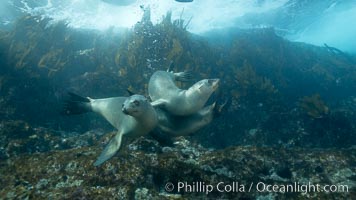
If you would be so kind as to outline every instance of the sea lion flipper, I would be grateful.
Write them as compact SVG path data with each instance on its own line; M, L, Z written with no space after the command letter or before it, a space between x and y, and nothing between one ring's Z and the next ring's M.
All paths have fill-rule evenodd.
M83 97L78 95L71 92L68 92L69 97L70 98L65 101L64 106L61 112L62 115L74 115L81 114L92 111L91 107L90 98L88 97Z
M151 102L151 105L154 107L161 107L167 103L168 102L162 99L158 99L158 100Z
M224 99L226 100L222 103L223 102L217 102L217 105L214 106L214 112L213 110L214 116L214 118L216 118L220 117L222 113L226 112L230 106L231 106L232 102L231 98L227 98L229 99Z
M131 89L133 88L128 88L126 89L129 94L129 96L135 95L136 93Z
M192 81L193 77L193 75L192 71L186 71L182 72L174 73L174 77L176 81L185 82L187 82Z
M121 145L122 137L123 134L119 132L110 140L110 141L107 145L94 164L94 166L98 166L105 162L105 161L109 159L113 156L115 155L115 154L119 149Z

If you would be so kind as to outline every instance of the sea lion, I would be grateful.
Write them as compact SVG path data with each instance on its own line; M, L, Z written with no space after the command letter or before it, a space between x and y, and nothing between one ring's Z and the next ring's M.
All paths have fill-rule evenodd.
M123 135L134 137L145 135L157 126L158 118L155 110L144 96L140 95L133 95L129 97L116 97L100 99L85 98L72 93L70 93L70 99L66 103L63 113L67 115L80 114L91 111L101 115L113 126L118 130L116 135L112 138L94 164L94 166L100 165L104 162L109 159L119 150Z
M195 132L205 126L209 124L213 119L215 115L216 109L215 103L212 104L203 108L197 112L191 115L185 116L181 116L173 115L166 111L160 108L156 108L158 119L158 128L169 135L174 137L179 136L183 136L188 135Z
M196 113L186 116L179 116L173 115L166 111L160 108L155 108L157 113L158 119L158 131L162 131L167 135L175 137L176 136L183 136L188 135L197 131L207 125L211 123L213 119L221 117L222 113L226 112L229 107L230 107L231 103L231 99L222 99L220 96L214 103L210 105L203 108ZM157 128L154 130L157 131Z
M181 89L176 86L175 81L183 81L187 79L187 72L181 72L177 73L162 71L156 71L151 77L149 81L148 88L148 92L152 102L151 104L156 107L158 106L167 111L171 114L174 115L184 116L193 114L201 110L211 95L218 87L219 79L204 79L196 83L188 89L186 90Z

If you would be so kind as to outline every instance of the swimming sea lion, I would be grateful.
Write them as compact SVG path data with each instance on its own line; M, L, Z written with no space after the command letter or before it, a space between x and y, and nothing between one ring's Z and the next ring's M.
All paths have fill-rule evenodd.
M152 102L151 104L154 106L158 106L167 111L171 114L174 115L184 116L193 114L201 110L211 95L218 87L219 79L204 79L196 83L188 89L186 90L181 89L176 86L175 81L186 80L187 74L186 72L175 73L171 72L161 71L156 71L151 77L149 81L148 88L148 92Z
M207 106L203 108L197 112L191 115L185 116L181 116L173 115L166 111L157 107L156 110L158 117L158 125L159 129L171 136L175 137L176 136L183 136L188 135L200 129L208 124L213 120L215 112L215 102L214 104Z
M81 97L70 92L70 100L65 104L64 114L68 115L75 114L79 114L92 111L101 115L113 126L118 130L117 134L112 138L94 164L94 166L100 165L104 162L109 159L119 150L123 135L127 135L132 137L136 137L144 135L150 132L154 128L155 128L158 122L158 118L155 110L144 96L140 95L133 95L129 97L116 97L100 99L94 99Z

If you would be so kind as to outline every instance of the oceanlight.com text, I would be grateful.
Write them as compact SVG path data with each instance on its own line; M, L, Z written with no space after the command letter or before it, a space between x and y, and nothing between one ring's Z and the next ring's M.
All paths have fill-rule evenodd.
M168 192L173 192L175 189L177 192L194 193L203 193L208 194L212 192L231 193L259 192L264 193L304 193L302 194L310 193L327 192L325 193L346 192L350 191L348 185L325 185L308 183L304 184L297 182L292 183L288 184L269 184L262 182L252 183L254 182L248 184L237 182L228 183L224 182L220 182L216 184L210 184L203 182L178 182L175 184L168 182L165 186L165 190Z

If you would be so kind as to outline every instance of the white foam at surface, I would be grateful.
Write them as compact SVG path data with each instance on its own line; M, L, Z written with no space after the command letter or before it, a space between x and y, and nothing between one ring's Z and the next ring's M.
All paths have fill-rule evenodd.
M118 6L107 3L100 0L0 0L0 22L5 25L10 23L14 18L8 8L11 5L24 13L54 19L50 22L64 21L71 27L75 28L92 29L104 31L112 27L119 27L130 28L140 20L143 14L143 10L139 7L142 5L151 9L151 20L154 24L160 22L162 18L168 11L172 11L172 20L183 18L186 23L192 18L188 27L188 31L198 34L202 34L208 31L215 30L221 30L225 28L236 27L241 28L274 26L276 29L285 33L287 38L293 41L298 41L321 45L325 43L350 52L356 52L356 40L353 39L356 34L356 26L353 25L356 20L356 1L329 0L329 5L323 1L306 1L300 2L296 0L195 0L190 3L180 3L173 0L133 0L133 4L126 6ZM273 13L278 9L283 10L287 10L287 13L280 12L272 21L273 22L259 18L256 24L245 22L243 17L248 16L255 16ZM296 13L292 13L288 17L288 8L297 8ZM320 9L322 10L316 10L320 5L328 6ZM40 1L46 2L42 6L38 6ZM312 11L308 10L309 5L314 6ZM297 15L295 19L286 19L286 17L292 18Z
M27 5L26 0L22 0L23 6L22 10L33 15L40 15L51 18L55 21L64 21L68 22L69 26L77 28L85 28L103 30L113 27L131 27L140 20L143 12L140 5L151 8L151 18L153 23L158 23L168 11L172 11L172 16L173 20L181 17L187 22L192 16L192 20L188 28L192 32L197 33L201 33L215 28L219 28L233 26L234 20L248 13L253 13L264 12L284 5L289 0L268 0L261 4L256 1L234 0L219 1L215 0L196 0L191 3L180 3L173 0L136 0L133 4L126 6L117 6L106 3L100 0L68 0L56 1L48 0L46 6L32 8ZM183 16L181 14L183 10Z

